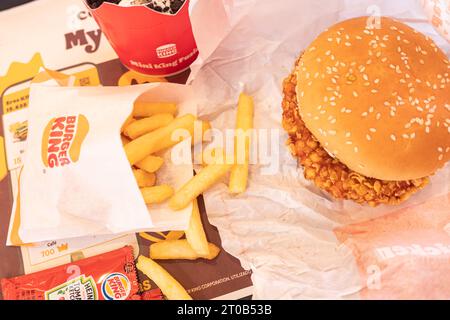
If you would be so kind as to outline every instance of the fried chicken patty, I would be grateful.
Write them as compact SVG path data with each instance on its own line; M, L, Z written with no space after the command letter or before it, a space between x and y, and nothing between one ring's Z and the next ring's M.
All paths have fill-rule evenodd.
M299 114L296 93L297 78L294 71L283 81L283 100L282 104L283 112L283 127L289 135L287 143L293 156L298 158L299 164L303 167L305 178L312 181L321 189L329 193L335 198L352 200L361 204L366 203L373 207L381 204L398 204L406 200L413 194L426 186L430 182L428 177L413 180L399 181L386 181L364 176L350 169L328 153L306 127Z

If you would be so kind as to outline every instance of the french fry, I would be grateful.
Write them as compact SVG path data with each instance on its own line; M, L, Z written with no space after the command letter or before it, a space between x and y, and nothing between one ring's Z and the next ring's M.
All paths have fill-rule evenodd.
M172 196L174 192L173 188L167 185L159 185L157 186L148 187L142 188L140 189L143 197L146 204L156 204L161 203L168 199Z
M169 113L175 115L177 111L177 107L175 103L159 102L148 102L136 100L134 104L133 112L133 116L138 118L149 117L161 113Z
M129 161L133 165L140 161L149 155L164 149L171 147L181 141L172 140L172 135L176 130L183 129L188 130L191 135L193 134L195 117L189 113L184 116L174 119L170 124L143 135L127 144L124 148Z
M140 237L152 242L156 242L161 241L161 237L166 239L167 240L175 240L179 239L184 235L184 231L169 231L168 233L156 232L156 234L151 234L144 232L140 232L139 235Z
M239 98L236 122L235 153L235 159L236 163L231 170L229 185L229 189L231 193L241 193L245 191L247 187L248 178L250 143L251 143L249 130L253 128L253 114L254 106L252 97L242 93Z
M127 137L123 135L121 135L121 137L122 145L124 146L130 142L131 140Z
M210 164L205 167L196 175L190 180L179 190L175 193L169 201L169 205L171 209L176 210L181 210L187 206L203 192L209 188L213 185L231 169L232 164L223 163L225 164Z
M212 127L210 122L205 120L203 121L202 122L202 131L203 135L204 135L206 131L210 130Z
M207 238L203 226L198 205L198 199L193 199L193 206L192 213L188 229L185 231L186 239L189 244L195 253L200 256L207 256L209 253L209 248Z
M170 275L167 271L158 264L151 259L143 256L139 256L136 266L141 271L151 279L161 290L168 300L193 300L190 296L177 280Z
M211 243L207 243L208 247L208 254L204 255L200 255L192 249L187 240L183 239L181 240L167 240L158 242L151 244L150 249L150 258L154 260L169 260L176 259L191 260L195 260L201 258L209 260L213 260L219 254L220 250L217 246Z
M233 155L226 153L226 151L221 148L214 148L212 149L208 148L201 153L200 163L204 166L208 165L209 164L224 164L222 163L234 164L234 155Z
M130 114L122 125L121 130L122 133L126 127L130 124L136 120L137 119L134 119L132 114Z
M150 117L149 117L134 121L124 128L123 133L132 139L135 139L142 135L164 126L168 125L174 118L173 114L167 113L162 113L160 114L156 114Z
M156 176L154 173L150 173L140 169L133 169L133 173L137 182L139 187L151 187L155 185L156 180Z
M211 129L212 128L210 122L208 121L202 121L201 126L202 124L201 133L201 139L200 136L194 136L192 140L191 139L191 144L194 145L198 143L206 140L207 134L206 136L207 131ZM194 131L194 135L196 134Z
M209 164L216 163L224 163L226 160L225 156L226 156L221 148L207 148L200 153L196 155L195 160L195 164L199 164L203 166L203 167ZM221 152L224 156L224 158L221 158Z
M151 155L146 157L142 160L136 163L135 166L139 168L140 169L147 171L145 172L153 173L160 169L164 162L163 158L158 156L153 156Z

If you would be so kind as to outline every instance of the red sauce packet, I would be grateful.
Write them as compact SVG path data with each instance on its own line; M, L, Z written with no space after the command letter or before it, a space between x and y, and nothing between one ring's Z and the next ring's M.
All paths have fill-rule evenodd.
M5 300L128 300L137 298L139 288L135 264L131 245L126 247L57 267L30 274L7 279L1 279L0 283L1 285L3 296Z

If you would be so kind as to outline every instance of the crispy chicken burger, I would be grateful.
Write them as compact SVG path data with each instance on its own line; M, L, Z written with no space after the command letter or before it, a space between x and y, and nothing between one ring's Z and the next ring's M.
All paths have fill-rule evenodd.
M294 70L285 80L283 86L283 126L289 135L288 144L292 153L303 167L305 177L337 199L350 199L359 203L366 203L372 206L401 203L428 184L429 178L450 159L450 66L448 57L437 47L431 39L402 23L389 18L381 18L380 28L367 26L368 17L361 17L341 22L331 27L317 37L297 60Z

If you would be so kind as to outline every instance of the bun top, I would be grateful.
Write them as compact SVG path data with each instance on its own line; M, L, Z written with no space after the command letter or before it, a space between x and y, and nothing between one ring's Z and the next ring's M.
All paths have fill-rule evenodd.
M369 17L360 17L336 24L318 36L305 51L297 66L297 95L300 115L310 131L328 151L351 169L368 177L396 181L422 178L433 174L450 159L450 66L448 57L437 47L431 39L402 23L389 18L381 17L379 29L368 27Z

